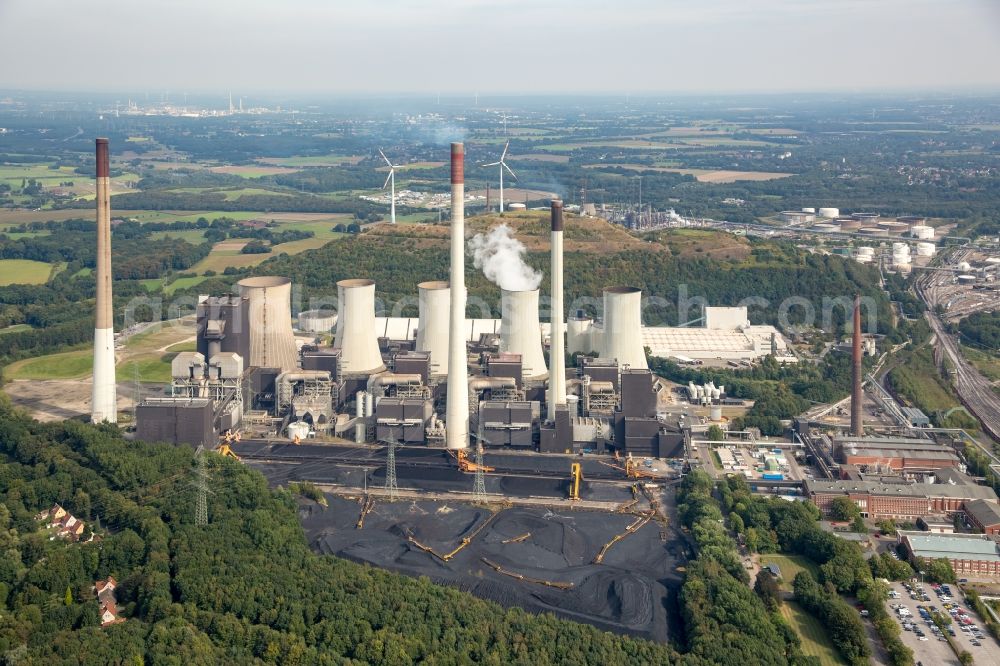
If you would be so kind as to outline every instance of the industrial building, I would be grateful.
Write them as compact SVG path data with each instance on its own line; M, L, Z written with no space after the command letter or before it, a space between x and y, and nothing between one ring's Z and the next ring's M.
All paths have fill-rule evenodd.
M859 508L863 516L874 519L888 518L910 520L931 515L952 515L963 511L966 504L979 500L997 503L997 495L991 488L972 484L926 483L910 483L898 478L874 481L854 480L807 480L805 484L806 496L825 514L833 500L839 497L849 497Z
M958 455L951 449L929 440L891 437L862 437L853 436L839 437L833 439L834 455L837 461L844 464L853 465L864 470L911 474L926 472L944 468L958 467L960 463Z
M898 542L905 547L909 557L916 564L918 560L948 559L955 573L960 576L995 577L1000 576L1000 546L990 535L962 534L929 534L925 532L899 531Z
M965 504L964 509L965 515L967 520L970 525L986 534L993 535L1000 534L1000 507L997 503L986 500L976 500Z

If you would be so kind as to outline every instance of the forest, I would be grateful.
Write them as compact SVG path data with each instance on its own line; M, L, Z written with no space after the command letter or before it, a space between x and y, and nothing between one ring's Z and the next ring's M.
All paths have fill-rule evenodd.
M497 606L460 591L311 552L296 519L296 498L287 490L270 490L260 473L212 453L206 454L211 489L206 527L195 523L195 458L193 450L124 440L116 429L73 422L40 424L15 411L0 402L0 551L0 657L7 663L42 664L377 664L575 664L706 663L682 657L666 646L603 632L589 626ZM93 528L95 540L80 543L49 539L33 516L57 502ZM111 575L120 583L116 594L125 622L101 629L92 588L95 580Z

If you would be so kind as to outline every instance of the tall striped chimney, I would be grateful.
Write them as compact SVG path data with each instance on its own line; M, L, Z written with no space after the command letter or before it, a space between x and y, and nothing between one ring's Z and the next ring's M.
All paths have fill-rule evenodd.
M117 423L117 406L112 298L110 199L109 152L108 139L99 137L96 141L96 234L97 238L96 261L96 293L92 406L91 422L102 422Z
M852 353L852 386L851 409L851 434L858 437L863 436L864 432L862 404L863 400L862 381L862 343L861 320L860 295L856 295L854 303Z
M466 293L464 269L464 143L451 143L451 199L450 292L448 374L446 413L446 447L451 450L466 449L469 444L469 409L467 357L465 344L466 336L464 329L466 304Z
M564 323L563 300L563 204L561 200L556 199L551 201L551 318L551 336L549 370L548 419L554 422L556 406L566 404L565 359L565 350L563 330Z

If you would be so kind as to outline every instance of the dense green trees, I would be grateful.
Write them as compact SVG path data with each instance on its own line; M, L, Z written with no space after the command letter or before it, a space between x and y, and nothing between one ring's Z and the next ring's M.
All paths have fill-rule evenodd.
M959 328L963 341L972 344L977 347L995 352L1000 351L1000 310L991 312L976 312L961 320L959 324Z
M817 617L825 628L834 644L845 658L855 666L868 665L871 652L866 637L865 631L857 612L841 599L834 589L821 586L808 571L802 571L796 575L793 586L796 601L809 612Z

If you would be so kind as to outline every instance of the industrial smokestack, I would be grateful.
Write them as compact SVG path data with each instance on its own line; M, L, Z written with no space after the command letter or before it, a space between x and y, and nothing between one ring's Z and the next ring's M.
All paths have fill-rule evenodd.
M501 319L499 351L520 354L522 359L522 376L526 379L539 379L544 377L547 373L542 345L538 303L540 294L537 289L525 291L512 291L501 289Z
M91 420L95 423L106 421L112 423L117 422L117 397L116 390L112 292L109 151L108 139L99 137L96 141L96 294L92 404Z
M604 289L603 298L604 311L603 334L599 353L602 358L617 359L619 367L627 365L632 369L648 369L642 340L641 303L641 289L624 286L613 286Z
M551 333L549 371L548 417L551 422L555 420L556 405L566 405L565 358L565 351L563 331L564 316L563 307L563 205L561 200L551 200Z
M250 338L250 359L243 359L246 366L279 368L286 372L296 370L298 355L291 323L291 279L273 276L262 276L243 279L237 283L240 295L247 298L249 302L248 313L248 331Z
M862 406L863 399L862 382L862 344L860 295L856 295L854 303L852 351L852 386L851 409L851 435L860 437L864 435L864 430Z
M375 323L375 281L368 279L348 279L337 282L339 307L334 347L341 349L341 368L344 373L368 374L381 371L385 369L379 349Z
M464 227L464 147L461 142L451 143L451 198L450 293L448 376L446 412L446 447L452 450L468 448L469 412L467 358L464 329L466 304L466 293L464 273L464 254L465 250Z
M448 281L429 281L418 284L419 304L419 319L416 346L417 351L430 352L431 375L444 375L448 374L449 338L449 307L450 291Z

